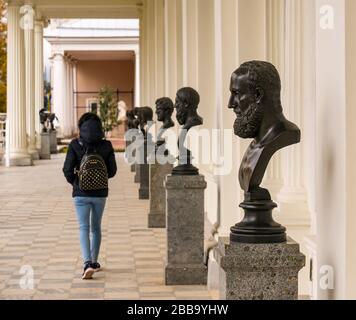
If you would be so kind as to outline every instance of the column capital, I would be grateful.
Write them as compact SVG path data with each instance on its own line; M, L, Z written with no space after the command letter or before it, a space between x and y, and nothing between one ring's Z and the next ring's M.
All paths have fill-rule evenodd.
M35 31L43 31L43 28L46 28L48 25L49 24L48 19L42 18L38 18L40 19L36 19L34 22Z
M73 65L73 64L75 60L75 58L69 55L65 55L65 59L66 63L70 64L68 65Z
M63 62L65 61L65 57L63 52L57 51L58 52L53 52L51 57L50 58L51 61L63 61Z

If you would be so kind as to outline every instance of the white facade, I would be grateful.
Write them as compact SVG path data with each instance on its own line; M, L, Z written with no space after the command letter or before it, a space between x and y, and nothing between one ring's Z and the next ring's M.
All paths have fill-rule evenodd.
M230 75L242 62L255 59L272 61L279 69L283 85L283 104L286 116L302 129L302 143L282 151L271 163L264 185L271 189L280 207L275 214L278 221L287 226L289 234L301 244L303 252L313 259L313 282L309 282L309 258L306 267L300 274L300 294L311 294L313 299L356 299L356 252L353 247L356 240L354 207L356 172L354 164L356 157L356 128L353 123L356 98L356 40L352 37L356 28L356 4L354 0L158 0L83 1L59 2L49 1L33 1L36 14L41 18L140 18L140 85L140 104L154 106L155 99L166 95L174 99L177 89L183 86L191 86L197 89L202 97L199 112L204 118L204 129L231 129L233 123L231 111L227 109ZM20 15L18 2L10 1L9 14L9 81L8 87L9 155L13 163L29 164L30 159L26 137L26 117L25 92L24 40L19 24ZM207 217L216 230L215 238L228 235L230 227L242 217L237 205L243 200L237 180L237 169L248 142L232 136L233 170L229 175L216 176L211 166L204 165L199 168L209 182L205 197ZM59 76L65 77L64 56L59 52L53 59ZM210 254L209 282L212 288L217 284L216 264ZM58 99L64 99L65 87L59 87Z
M57 116L59 120L57 127L58 137L71 137L74 133L76 129L76 113L73 92L76 85L76 70L75 65L78 58L70 54L70 52L84 53L93 52L98 53L128 51L134 52L136 57L136 65L139 66L139 19L116 20L110 19L85 19L77 20L53 19L49 25L44 31L45 51L46 61L45 65L46 75L53 89L52 103L53 105L53 111ZM139 68L136 68L136 91L135 104L139 106Z

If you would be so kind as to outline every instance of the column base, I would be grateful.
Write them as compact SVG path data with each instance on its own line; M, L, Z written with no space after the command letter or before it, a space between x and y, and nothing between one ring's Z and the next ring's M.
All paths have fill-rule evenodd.
M38 150L29 150L29 154L32 160L38 160L40 159Z
M148 227L151 228L165 228L166 226L166 216L165 212L150 212L148 215Z
M278 207L275 211L275 218L281 223L287 226L310 226L311 220L309 210L306 203L300 202L302 203L287 203L281 202Z
M166 285L207 285L207 278L208 268L203 264L188 264L186 265L167 265L165 271L165 279Z
M298 300L298 273L305 265L305 257L300 251L299 245L292 239L289 236L286 243L272 244L248 244L234 243L230 242L229 238L220 238L218 246L214 251L214 256L220 266L220 286L219 291L220 299L229 300Z
M30 155L24 155L22 156L11 157L10 155L10 160L9 162L10 166L20 166L18 167L27 166L31 166L33 165L33 161Z

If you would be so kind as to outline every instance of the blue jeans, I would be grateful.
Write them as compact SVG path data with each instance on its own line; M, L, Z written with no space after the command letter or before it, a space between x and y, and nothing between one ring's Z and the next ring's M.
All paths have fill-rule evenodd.
M103 214L105 207L106 202L106 198L77 197L75 197L74 202L77 214L79 224L80 236L80 244L84 262L90 262L94 263L98 262L98 258L100 249L101 241L101 223ZM90 242L90 229L91 231L92 238Z

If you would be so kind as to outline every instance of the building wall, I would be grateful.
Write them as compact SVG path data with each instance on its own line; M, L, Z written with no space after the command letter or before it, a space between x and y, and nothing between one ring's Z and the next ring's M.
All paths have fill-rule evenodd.
M135 61L79 61L77 67L77 88L78 92L98 92L103 86L107 85L115 90L118 89L121 91L134 91L135 85ZM87 99L95 98L98 96L93 94L78 95L78 107L86 107L87 103ZM122 94L119 99L124 101L128 107L132 107L132 96L129 94ZM80 108L78 111L78 119L82 113L86 113L86 109Z

